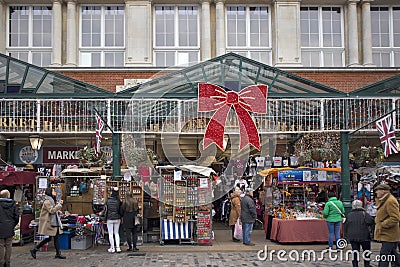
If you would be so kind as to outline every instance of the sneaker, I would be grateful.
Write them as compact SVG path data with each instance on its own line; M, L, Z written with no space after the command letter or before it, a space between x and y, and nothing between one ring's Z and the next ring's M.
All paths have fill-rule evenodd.
M117 248L116 251L117 253L121 253L121 249L119 248Z
M244 245L249 246L255 246L255 244L250 242L248 243L244 243Z
M113 248L109 248L108 251L110 253L114 253L115 251L115 249Z

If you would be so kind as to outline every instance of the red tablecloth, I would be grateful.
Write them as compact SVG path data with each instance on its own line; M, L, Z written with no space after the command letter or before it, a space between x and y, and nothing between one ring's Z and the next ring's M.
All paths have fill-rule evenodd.
M274 218L272 221L272 226L270 239L279 242L287 243L302 242L328 242L328 230L327 226L326 221L322 219L298 220L285 220Z

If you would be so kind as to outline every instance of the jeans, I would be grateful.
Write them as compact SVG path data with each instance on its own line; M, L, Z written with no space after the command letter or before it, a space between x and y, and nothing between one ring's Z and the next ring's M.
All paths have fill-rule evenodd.
M336 243L340 238L340 230L341 222L327 222L328 230L328 244L329 248L333 248L333 244L334 236L336 239ZM337 242L336 244L336 249L337 247Z
M360 252L360 246L362 247L363 251L369 250L370 252L371 248L371 243L368 239L368 241L363 241L359 242L355 241L350 241L350 243L353 251L354 250ZM352 260L352 266L354 267L358 267L358 259L356 258ZM364 267L369 267L370 265L370 261L365 259L364 260ZM362 253L359 253L360 256L359 259L362 259Z
M242 222L243 241L244 244L246 244L250 243L250 235L252 231L253 227L253 223L244 223Z
M57 226L57 231L55 236L54 237L54 246L56 250L56 255L60 255L59 241L58 237L59 235L59 229ZM38 250L47 243L51 241L52 237L53 236L49 236L41 241L35 248L37 250Z
M109 237L110 247L112 249L120 249L120 237L119 235L120 219L115 219L117 220L107 220L107 225ZM114 241L114 234L115 236L115 244Z
M11 238L1 238L0 241L0 266L2 266L5 264L9 264L10 262L12 247L12 243L13 237L9 237Z
M382 241L382 245L381 247L380 254L381 260L385 260L383 261L379 261L378 266L379 267L385 267L389 266L389 261L390 263L388 256L390 255L394 255L395 259L395 266L400 266L400 255L397 250L397 242L388 242Z

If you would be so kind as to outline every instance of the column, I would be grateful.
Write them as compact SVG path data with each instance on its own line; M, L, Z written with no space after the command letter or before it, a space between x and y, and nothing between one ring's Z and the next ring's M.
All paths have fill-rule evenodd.
M349 153L349 144L350 136L349 132L341 132L340 134L341 148L341 169L342 191L342 200L345 210L346 215L351 209L351 205L350 182L350 174Z
M125 22L126 27L125 29L126 51L125 66L139 65L152 65L152 26L153 24L151 18L151 1L141 1L127 0L125 3Z
M77 43L79 39L77 35L77 19L76 0L68 0L67 5L67 28L66 51L66 65L72 66L76 66L77 64L77 57L78 59L77 50Z
M52 19L53 23L52 44L52 58L51 65L54 66L61 66L62 50L62 5L61 0L54 0L53 3L53 14Z
M372 42L371 25L371 21L370 4L373 0L363 0L361 6L362 4L362 41L363 61L363 65L366 66L373 66L372 53Z
M300 12L300 0L291 1L277 0L274 1L275 21L273 30L275 33L275 41L273 44L273 50L275 50L273 63L274 62L276 67L297 67L301 66L301 55Z
M4 2L1 0L0 1L0 53L6 54L6 38L7 40L6 31L6 8Z
M348 57L349 61L347 65L350 66L358 66L359 64L358 53L358 37L357 16L357 4L360 0L349 0L348 3Z
M211 59L211 31L210 10L210 4L209 0L204 0L200 3L202 4L202 8L201 12L202 16L201 23L201 61L203 61Z
M121 166L120 162L121 150L121 134L116 133L112 133L112 140L113 160L113 164L112 162L113 168L113 175L114 177L122 175L121 174L121 169L120 171Z
M225 4L224 6L225 1L223 0L217 0L216 5L216 40L216 56L218 56L222 55L226 53L226 44L225 39L226 41L225 22Z

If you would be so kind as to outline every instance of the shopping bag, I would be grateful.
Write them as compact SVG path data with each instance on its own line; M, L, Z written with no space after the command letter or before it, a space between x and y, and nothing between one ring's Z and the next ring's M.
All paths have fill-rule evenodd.
M234 238L238 239L242 239L243 235L242 234L242 225L239 219L238 219L235 225L234 232Z

